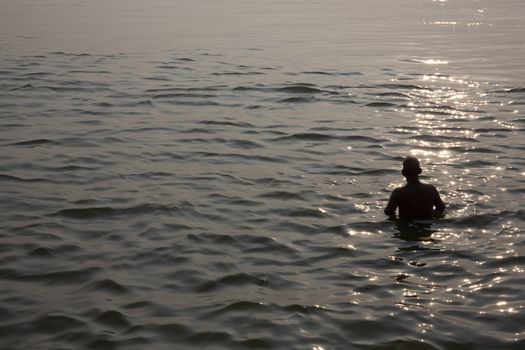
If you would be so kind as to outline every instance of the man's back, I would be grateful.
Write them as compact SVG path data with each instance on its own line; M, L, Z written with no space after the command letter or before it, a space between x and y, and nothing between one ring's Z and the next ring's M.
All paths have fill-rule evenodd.
M397 188L393 191L388 204L385 210L385 214L390 215L394 215L397 207L399 207L399 217L402 218L428 219L432 218L434 206L435 206L437 211L443 211L445 208L445 204L441 199L436 188L434 186L418 182L416 183L409 183L403 187Z

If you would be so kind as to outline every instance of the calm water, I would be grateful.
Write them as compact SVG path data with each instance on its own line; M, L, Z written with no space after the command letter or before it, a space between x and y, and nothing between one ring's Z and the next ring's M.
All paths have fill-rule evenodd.
M523 200L525 184L525 2L520 0L278 1L233 0L63 1L0 0L0 207L0 349L525 349L525 238ZM421 158L426 182L435 183L449 207L446 217L423 229L396 225L381 214L391 190L403 183L399 163L409 153Z

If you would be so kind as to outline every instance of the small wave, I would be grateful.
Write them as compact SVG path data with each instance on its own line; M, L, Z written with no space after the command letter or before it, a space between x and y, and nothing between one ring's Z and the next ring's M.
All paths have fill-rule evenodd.
M56 75L54 73L44 72L33 72L31 73L27 73L23 74L23 76L28 77L43 77Z
M76 318L70 316L55 314L48 314L37 319L33 321L29 324L35 331L45 333L50 333L54 334L61 333L71 332L76 329L85 327L88 325Z
M392 175L392 169L361 169L348 167L339 165L334 167L328 167L318 172L321 174L337 175L352 176L368 176L372 175L375 176L388 175Z
M508 189L509 193L521 194L525 194L525 188L520 188L516 189Z
M217 96L218 95L211 94L207 94L187 93L166 93L162 94L157 94L153 95L154 98L159 99L180 98L216 98Z
M210 312L205 316L209 317L213 317L222 315L226 314L237 313L251 312L260 313L265 311L269 309L269 305L261 303L256 302L244 301L237 301Z
M158 305L157 304L149 300L144 300L140 301L132 302L131 303L123 305L124 310L125 309L129 309L134 310L132 309L150 308L156 305Z
M144 91L147 93L151 93L155 94L160 93L160 94L169 93L189 93L196 92L223 91L229 88L225 85L216 85L214 86L192 87L176 87L158 88L148 89Z
M97 268L85 268L87 269L71 270L59 271L41 274L26 274L13 269L0 269L0 279L4 279L11 280L29 282L39 282L52 285L59 284L66 284L64 285L83 283L91 279L92 277L98 270Z
M183 88L179 88L171 87L169 88L160 88L148 89L144 91L147 93L159 94L177 93L181 93L181 91L185 91L187 90Z
M419 114L430 116L449 116L456 115L456 111L452 109L448 110L424 109L419 111ZM469 120L461 117L461 120L455 120L456 122L467 121ZM409 107L407 106L403 106L403 108Z
M87 349L91 349L95 350L102 349L113 349L117 348L121 345L122 345L119 341L107 339L105 338L97 338L97 339L90 341L86 346ZM94 337L89 337L92 338Z
M371 94L369 95L374 95L382 97L388 97L406 99L411 99L411 96L408 95L404 93L394 92L386 92L382 93Z
M253 207L260 206L262 203L258 201L249 200L245 199L238 199L229 201L229 202L230 205L246 207Z
M162 127L142 127L130 128L126 128L121 131L123 131L127 133L138 133L140 134L146 132L173 132L176 130L173 128L165 126L164 126ZM92 132L96 134L109 131L108 129L99 129Z
M172 323L167 324L149 324L142 327L145 330L154 334L158 337L165 340L171 341L175 341L184 339L194 333L191 328L182 324Z
M135 173L123 175L120 176L124 179L131 179L135 180L142 179L170 179L174 177L174 173L170 173L155 171L151 171L153 172ZM90 203L82 201L78 201L74 203L77 204L93 204L97 202ZM160 208L163 209L168 209L166 208Z
M30 146L49 145L56 145L59 143L55 141L48 139L32 139L34 140L20 141L16 142L11 144L11 145L20 146Z
M297 208L288 208L286 209L277 209L274 211L276 214L288 217L296 217L317 218L323 218L327 215L317 209Z
M467 216L456 219L442 219L443 222L451 222L455 225L463 227L479 227L488 226L494 224L503 219L508 212L503 211L499 213L488 213L472 215Z
M110 108L115 106L115 105L110 103L104 102L96 102L92 104L94 105L93 106L106 108Z
M225 287L236 286L251 285L264 286L269 284L268 280L256 276L251 274L245 273L239 273L225 276L213 281L208 282L196 288L196 292L202 293L211 292Z
M66 92L64 93L73 92L71 93L93 92L110 91L110 89L106 87L102 86L39 86L38 89L49 90L55 92Z
M135 107L146 106L150 107L154 106L154 104L152 100L148 99L143 99L145 100L132 100L124 102L124 101L115 106L122 107ZM92 112L94 116L95 115L99 115L100 112ZM86 114L86 111L82 113ZM130 112L127 113L130 114Z
M216 162L225 164L230 163L236 162L240 159L247 162L254 162L261 161L259 162L278 163L280 164L289 162L289 160L284 158L258 155L253 155L233 153L226 153L204 152L196 152L195 155L208 158L217 158Z
M64 245L56 246L52 248L43 246L36 248L27 254L35 257L44 258L55 257L60 256L64 256L68 254L73 254L77 253L83 249L76 245L66 244L68 245Z
M122 216L144 214L166 213L169 214L179 211L178 206L170 206L155 204L144 204L125 208L103 207L70 208L62 209L52 214L52 216L60 216L75 219L85 219L100 218L118 216Z
M67 56L78 57L89 57L93 55L86 53L79 53L81 54L75 53L69 53L61 51L57 51L53 52L50 52L51 55Z
M355 135L333 135L318 133L298 133L290 135L284 136L272 139L271 141L316 141L321 142L334 141L357 142L380 143L384 141L384 140L379 139L367 136Z
M117 212L114 208L108 207L92 207L90 208L80 208L62 209L55 213L55 215L79 219L89 219L95 217L108 216L113 214Z
M274 90L279 92L283 92L297 94L316 94L326 92L324 91L310 86L302 85L293 85L295 86L291 86L281 87L273 89Z
M144 79L148 80L164 82L169 82L172 80L168 77L164 76L149 76L151 77L147 77Z
M466 168L471 169L477 167L489 167L497 165L498 163L494 161L488 160L481 160L477 159L479 160L474 160L464 163L462 168Z
M224 106L233 107L233 105L225 105L214 101L208 100L200 100L196 101L190 100L166 100L162 102L173 105L190 106Z
M91 283L87 286L83 288L92 291L96 291L107 292L107 293L120 295L129 293L129 289L117 282L111 279L102 279L104 280L99 280Z
M478 133L484 133L489 134L494 133L512 133L518 131L523 131L521 130L512 129L506 128L475 128L474 131Z
M28 90L32 90L36 88L31 84L25 84L11 89L11 91Z
M159 338L170 343L182 343L181 347L206 347L210 346L214 348L235 349L233 348L246 349L269 349L274 348L273 342L264 338L260 338L238 339L228 332L214 331L195 331L185 325L177 324L165 324L163 325L147 325L143 328L149 333L157 334L155 338Z
M302 265L310 266L314 266L322 261L344 258L347 259L356 256L356 250L343 247L330 247L326 248L317 248L316 251L320 251L323 254L310 257L301 262ZM333 229L334 233L342 236L345 234L344 230L341 230L341 226ZM366 266L366 261L362 260L360 262L360 266ZM376 260L374 263L378 263Z
M114 310L105 311L100 313L95 317L94 322L113 329L121 330L123 329L127 329L131 327L131 323L124 314Z
M316 98L312 96L309 96L305 97L292 97L280 100L278 101L281 103L308 103L315 102L316 100Z
M332 97L327 99L319 99L320 101L324 101L328 102L332 104L342 105L355 104L360 104L349 96L342 95L335 98Z
M175 65L163 64L165 65L160 65L156 66L156 68L161 69L178 69L189 70L189 68L187 67L180 67L176 65Z
M371 107L392 107L396 106L396 104L388 102L370 102L372 103L368 103L364 106Z
M47 258L52 257L54 252L53 249L52 249L45 247L39 247L30 252L29 255L37 257Z
M225 143L231 146L236 149L252 149L263 148L263 146L255 142L247 140L225 140Z
M300 74L311 75L315 75L334 76L357 76L364 75L360 72L335 72L317 71L305 71L300 73Z
M210 125L230 126L245 128L253 128L254 126L255 125L245 122L241 122L225 121L208 120L204 121L200 121L199 124Z
M268 90L268 89L261 85L262 86L238 86L232 89L234 91L259 91L264 92Z
M234 91L248 91L271 92L279 92L293 94L313 95L317 94L326 93L330 93L337 94L337 92L330 91L317 88L315 84L303 83L298 84L294 84L282 86L277 86L265 85L259 84L251 86L238 86L232 89Z
M410 137L411 139L424 141L429 142L443 143L444 142L464 142L475 143L479 142L477 139L469 137L457 137L453 136L435 135L415 135Z
M73 73L90 74L113 74L112 72L103 70L72 70L67 73Z
M39 178L24 178L16 176L3 174L0 174L0 181L6 181L23 182L30 183L34 182L39 183L37 182L48 183L55 183L55 182L49 179Z
M517 266L525 266L525 256L509 256L511 257L506 257L499 259L492 259L483 264L483 267L488 268L500 269L507 268L511 268Z
M282 307L285 311L295 313L308 314L313 313L317 313L324 310L325 309L317 305L309 305L295 304L291 304Z
M301 194L285 191L273 191L275 192L270 192L259 195L259 197L264 198L270 198L282 200L291 200L306 201L306 197L305 199Z
M392 89L411 90L432 90L431 88L427 87L423 87L418 85L408 84L380 84L376 86L380 88Z
M278 141L283 140L292 140L311 141L326 141L332 139L333 139L333 137L329 135L316 133L298 133L296 134L280 137L274 140Z
M276 256L280 256L286 259L299 259L300 257L297 250L287 245L271 240L270 242L248 243L253 240L247 239L243 239L239 240L240 246L246 253L257 254L258 258L264 260L266 264L275 265L280 265L280 260L277 259ZM265 258L268 256L272 258ZM254 266L258 266L255 263Z
M490 91L492 92L495 93L525 93L525 88L521 87L517 88L513 88L501 90Z
M397 339L395 340L386 341L370 343L370 341L358 340L351 343L358 349L406 349L429 350L437 350L446 348L451 349L469 348L471 346L468 345L448 343L443 347L439 347L428 342L424 342L418 339ZM366 329L373 328L370 321L363 321L361 322L355 322L354 327L358 329ZM407 308L408 304L406 303L402 305ZM402 329L398 330L401 334ZM402 331L407 332L407 329ZM389 337L394 339L394 336ZM382 338L385 338L384 334Z
M455 147L450 147L449 150L450 150L461 153L467 153L465 152L471 153L492 154L500 154L504 152L502 152L492 148L483 147L467 146L469 147L459 146L453 146Z
M245 106L244 108L250 110L260 109L264 107L260 105L247 105L249 106Z
M235 238L229 235L223 234L202 233L197 235L193 234L189 234L185 237L190 241L202 243L210 243L214 245L222 245L220 244L229 245L234 245L237 241Z
M212 73L212 75L221 76L241 76L260 75L264 75L267 73L254 71L249 72L233 71L229 71L227 72L216 72Z

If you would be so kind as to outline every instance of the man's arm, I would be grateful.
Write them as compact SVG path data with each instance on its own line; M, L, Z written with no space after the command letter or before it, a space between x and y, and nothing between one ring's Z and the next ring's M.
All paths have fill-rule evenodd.
M446 208L445 204L441 198L436 188L434 187L435 194L434 195L434 203L433 203L435 207L437 212L444 212L445 208Z
M397 192L398 191L394 190L391 195L388 203L385 209L384 210L385 215L392 216L394 216L397 208L398 207Z

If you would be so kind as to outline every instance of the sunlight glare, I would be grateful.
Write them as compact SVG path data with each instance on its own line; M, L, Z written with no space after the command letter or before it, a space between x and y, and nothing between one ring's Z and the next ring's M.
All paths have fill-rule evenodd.
M423 63L431 65L445 65L449 63L450 62L445 60L431 59L426 59L428 60L423 60Z

